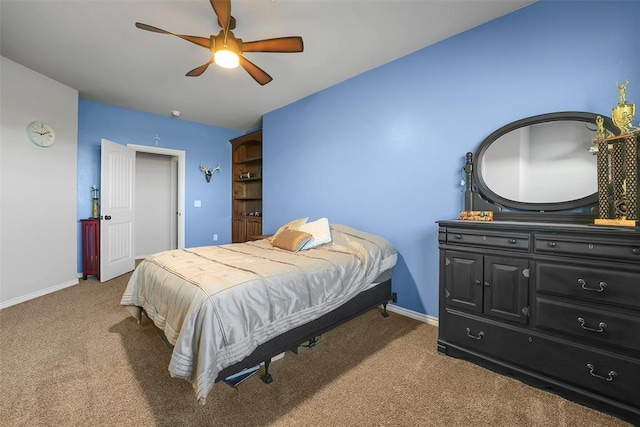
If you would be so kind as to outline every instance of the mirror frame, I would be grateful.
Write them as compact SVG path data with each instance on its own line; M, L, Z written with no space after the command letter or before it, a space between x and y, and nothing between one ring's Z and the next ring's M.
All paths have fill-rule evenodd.
M502 197L491 190L487 185L481 175L479 165L489 147L500 137L514 130L530 125L558 121L578 121L592 124L595 129L597 116L601 116L604 120L604 127L615 134L617 131L610 117L599 114L586 112L556 112L528 117L508 124L491 133L479 146L473 159L473 180L478 192L486 199L500 207L499 212L502 207L521 211L554 212L589 207L598 204L598 190L591 195L577 199L562 202L534 203L516 201Z

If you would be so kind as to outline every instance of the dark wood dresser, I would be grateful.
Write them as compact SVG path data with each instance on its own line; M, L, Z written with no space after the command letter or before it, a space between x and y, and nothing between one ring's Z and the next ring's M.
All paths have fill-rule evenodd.
M484 222L449 220L439 222L440 274L439 331L438 351L447 355L467 359L501 373L513 376L534 386L547 388L569 399L614 415L638 425L640 421L640 230L636 228L619 228L588 225L502 221Z

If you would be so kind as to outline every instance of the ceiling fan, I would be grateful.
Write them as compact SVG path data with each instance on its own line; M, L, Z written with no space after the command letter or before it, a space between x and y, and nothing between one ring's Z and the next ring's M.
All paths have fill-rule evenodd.
M274 38L255 41L245 42L235 36L231 30L235 29L236 21L231 14L231 7L230 0L209 0L217 17L218 23L222 29L216 36L212 35L208 38L174 33L136 21L135 26L140 29L163 34L173 35L210 50L212 55L211 60L204 64L188 72L186 76L200 76L212 62L224 68L234 68L240 65L262 86L272 81L272 77L263 70L244 57L242 53L251 52L263 52L294 53L303 51L303 41L301 37L297 36Z

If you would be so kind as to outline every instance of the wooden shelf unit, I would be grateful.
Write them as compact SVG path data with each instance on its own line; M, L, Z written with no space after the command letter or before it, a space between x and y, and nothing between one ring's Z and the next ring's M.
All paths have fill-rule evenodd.
M232 150L232 243L246 242L253 236L262 235L262 129L231 140ZM249 178L240 178L248 174Z

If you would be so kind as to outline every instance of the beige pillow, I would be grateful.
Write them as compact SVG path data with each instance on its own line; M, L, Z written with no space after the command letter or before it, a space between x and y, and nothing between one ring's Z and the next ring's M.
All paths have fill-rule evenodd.
M272 242L273 246L293 252L299 251L313 236L309 233L304 232L291 229L284 229L276 235Z
M301 218L295 219L283 225L278 229L274 235L269 238L270 242L273 243L273 241L279 233L286 229L291 229L296 230L302 225L306 223L308 219L308 217L304 217L306 218Z

